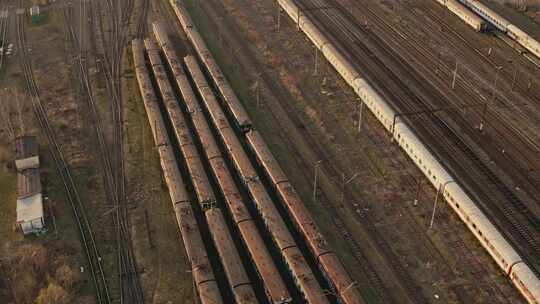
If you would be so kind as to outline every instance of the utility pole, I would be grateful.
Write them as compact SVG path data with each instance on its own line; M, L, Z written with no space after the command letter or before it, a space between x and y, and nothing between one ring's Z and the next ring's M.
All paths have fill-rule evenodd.
M280 31L281 19L281 12L282 10L280 5L279 2L276 1L277 9L277 26L276 30L279 34Z
M319 50L316 45L315 48L315 55L314 70L313 74L315 77L318 73L319 57L318 59L319 55Z
M258 73L256 75L256 80L254 86L256 102L256 107L258 108L260 105L260 77L261 75L262 74Z
M488 108L488 104L486 102L484 105L484 108L480 116L481 119L479 127L479 131L482 131L483 129L485 118L485 117L487 113Z
M300 31L300 18L301 14L300 7L298 7L297 14L297 31Z
M417 184L417 189L414 201L413 202L413 206L416 206L418 204L419 198L420 193L422 184L422 177L420 177Z
M319 160L315 162L314 167L314 177L313 194L313 200L316 204L317 200L317 186L318 170L320 163L324 160Z
M15 88L14 92L17 108L19 119L20 127L21 131L21 135L24 136L25 134L25 127L24 122L22 116L22 111L18 92Z
M433 227L435 218L436 210L438 202L439 196L443 194L445 189L446 185L450 183L452 183L455 181L448 181L443 184L440 185L438 189L434 203L432 215L429 228L430 230Z
M456 77L457 77L458 63L456 59L455 70L454 68L453 78L452 85L452 89L455 89Z
M357 129L359 134L361 131L362 122L363 116L363 112L364 102L360 99L358 118L358 124Z
M518 68L519 67L515 66L515 70L512 83L511 87L511 91L513 91L515 86L518 74Z
M496 87L500 71L503 69L503 66L498 66L496 69L495 80L494 78L493 92L493 96L492 100L496 99L495 98L496 92Z
M341 203L342 207L344 205L345 195L345 186L352 182L353 180L357 178L359 174L357 173L356 173L352 176L346 182L345 173L342 173L342 180Z

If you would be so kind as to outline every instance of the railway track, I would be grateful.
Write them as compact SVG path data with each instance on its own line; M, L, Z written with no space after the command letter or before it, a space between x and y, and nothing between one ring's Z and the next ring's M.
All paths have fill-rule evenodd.
M271 106L269 112L276 120L286 124L280 127L288 131L289 136L281 136L285 142L289 142L289 146L296 149L294 149L297 158L302 165L305 171L309 172L313 170L313 163L306 163L306 156L296 148L297 142L305 140L299 138L305 138L309 141L304 145L316 150L314 152L313 160L330 158L320 148L309 132L301 131L302 135L294 136L298 130L291 129L283 119L289 116L283 109L288 109L288 112L294 113L294 111L289 103L289 97L283 96L282 89L271 85L273 82L266 73L260 73L263 69L256 63L255 59L251 58L247 62L239 62L243 69L254 75L259 74L262 81L262 90L265 92L271 92L269 96L282 106ZM329 203L331 200L326 197L327 187L321 186L319 195L323 206L332 216L334 224L337 230L343 235L352 251L355 259L359 262L362 268L369 280L371 286L375 291L383 303L398 303L399 300L391 298L387 289L374 267L366 258L362 247L348 230L339 214L335 210L335 206ZM379 247L386 259L392 261L392 267L399 277L400 283L406 280L410 290L414 290L415 297L419 303L423 302L416 286L408 275L406 270L399 264L399 260L391 250L388 245L376 231L372 222L367 222L362 218L360 222L364 226L369 226L367 229L372 239ZM333 173L330 178L334 189L340 188L341 179L341 175L336 173L340 170L329 162L324 162L321 169L326 175L328 170ZM246 44L236 37L226 36L223 42L227 47L235 48L239 45L247 49ZM296 126L301 130L306 130L302 122L295 118L287 118L294 120L289 123ZM216 17L211 15L207 20L213 23L217 27L215 21ZM219 19L227 24L227 17L222 15ZM346 201L358 201L359 197L356 197ZM212 10L206 7L207 15ZM290 136L296 138L294 143ZM207 4L201 4L204 8ZM254 66L257 72L253 71Z
M530 135L531 129L527 134L518 126L526 121L533 125L540 117L532 111L523 114L520 103L527 103L534 99L533 94L527 97L531 100L526 101L515 93L511 96L501 95L495 96L491 88L485 92L479 92L483 89L481 84L475 86L471 82L475 77L471 74L469 79L462 76L457 77L455 95L452 91L449 96L449 101L453 103L456 109L469 107L479 115L473 119L489 126L491 139L487 139L485 135L479 136L477 130L467 130L481 146L485 147L491 159L495 160L520 186L532 198L540 198L536 181L530 178L530 172L535 170L540 164L536 156L540 151L540 147ZM442 82L446 79L452 79L454 68L440 63L441 58L435 58L432 51L415 35L403 29L399 30L394 26L386 22L375 30L394 32L394 40L387 43L397 49L402 49L409 62L416 62L415 66L421 66L419 73L429 75L431 79L440 79L434 84L444 88L448 84ZM460 52L460 58L476 58L479 52L481 58L486 58L482 62L488 66L491 59L484 55L469 44L464 37L443 23L448 30L440 33L441 39L454 46L458 51L464 42L466 46L465 52ZM377 13L369 10L362 10L362 14L367 14L377 19ZM416 20L422 20L422 16L415 13L414 9L409 9ZM465 118L460 125L472 125L472 123L467 123ZM499 94L511 94L512 89L508 87L507 92ZM406 50L403 46L416 51L416 55L412 52ZM438 21L433 15L427 12L428 16ZM407 37L402 42L399 35ZM432 73L435 66L437 71ZM486 79L491 75L485 74ZM433 23L433 27L439 25ZM464 112L460 115L464 118ZM503 88L506 83L502 83ZM490 93L493 97L489 97Z
M466 158L470 160L478 169L477 177L485 179L489 186L491 185L502 193L504 199L511 203L513 208L508 207L504 203L502 209L505 214L512 214L511 218L515 218L516 215L511 213L520 213L525 219L532 226L534 230L539 231L540 222L537 216L525 205L523 201L514 194L509 188L495 173L492 169L487 166L484 162L473 150L473 149L462 141L457 140L457 136L453 136L453 142L448 147L455 145L459 145L459 150L461 150ZM475 132L469 128L463 127L468 125L462 120L460 120L454 112L449 112L450 116L455 120L462 129L467 131L475 140L481 141L481 138L473 137ZM456 132L449 129L453 128L447 123L439 127L446 128L448 134ZM430 56L424 52L423 58L429 58ZM467 96L473 99L472 93ZM531 240L530 243L534 245L536 243ZM433 107L437 107L439 105L433 105ZM528 233L520 232L524 235ZM437 96L436 92L433 96ZM373 12L372 15L376 16ZM520 226L518 229L522 229Z
M63 183L67 198L73 212L86 256L90 274L96 293L96 298L98 303L103 304L111 303L108 284L104 271L101 258L91 225L86 214L85 207L79 195L68 164L64 157L60 146L57 141L55 133L50 123L46 110L41 101L39 88L35 80L26 38L25 19L25 9L22 0L18 1L18 8L16 12L17 41L19 52L19 57L20 65L26 81L26 87L28 94L31 98L32 104L37 121L38 120L41 130L47 138L49 145L49 149L59 175Z
M477 164L479 171L487 177L488 182L492 184L503 192L506 198L514 204L517 210L521 211L525 217L535 228L540 227L539 225L538 219L513 192L509 190L507 185L494 173L494 171L484 164L482 160L468 147L462 145L462 150L466 153L467 157ZM459 116L453 111L446 112L453 118L462 129L467 131L472 137L476 135L473 129L466 128L467 124L464 120L455 117ZM422 58L432 59L428 52L418 51L422 54ZM432 90L436 100L444 98L444 96L439 94ZM445 105L432 104L432 108L442 107ZM470 99L474 99L473 95L469 95ZM452 96L444 95L448 98L452 98ZM399 61L404 64L404 59ZM411 37L411 41L415 41L415 39ZM426 85L426 91L430 90ZM420 41L416 41L417 44L420 44ZM376 37L372 36L375 41ZM455 99L459 99L459 97L455 97ZM478 137L474 137L475 141ZM477 140L481 141L481 137ZM482 102L480 99L478 103ZM417 82L420 83L421 79ZM387 27L391 27L388 24ZM426 67L425 71L427 71Z
M0 72L4 67L5 58L7 50L7 45L8 33L10 21L10 11L7 3L0 6L0 49L2 50L0 53Z
M521 252L528 258L529 264L534 265L534 256L538 255L534 221L524 227L522 221L527 221L528 212L505 204L496 204L497 198L509 203L516 202L512 198L505 196L508 192L500 185L488 188L494 193L485 193L486 177L480 170L482 165L475 159L470 159L471 155L463 155L469 151L455 150L455 144L460 143L461 147L468 147L459 134L455 133L445 120L444 115L439 116L433 113L436 108L422 99L427 97L419 97L400 79L410 79L416 82L416 87L427 91L422 94L434 94L434 92L407 70L402 70L399 76L388 67L394 59L400 61L402 65L407 66L396 54L389 55L389 50L379 46L375 51L363 43L377 44L376 37L365 37L363 30L348 19L347 15L341 8L331 13L327 10L311 11L307 9L306 14L314 15L318 22L318 26L333 33L337 43L343 51L354 59L356 64L361 70L366 72L366 77L373 83L384 83L385 87L376 86L383 96L393 101L395 107L405 113L414 112L420 110L428 113L423 117L414 116L414 120L410 117L402 117L411 123L425 141L431 143L433 148L439 157L450 161L450 168L454 168L453 173L465 179L469 190L473 193L483 193L480 201L489 203L483 206L484 211L488 210L497 223L507 229L502 229L518 248L527 248ZM303 7L324 7L320 4L327 2L311 1L309 5ZM381 53L386 56L382 63L375 52ZM470 176L482 177L483 186L477 184L478 180ZM473 167L462 168L464 160ZM506 212L499 208L512 208L514 212ZM441 142L440 138L450 138L451 142ZM445 153L445 151L459 152L460 154ZM417 123L419 119L425 120L424 124ZM331 2L336 8L340 8L339 4ZM359 39L354 35L362 35L363 39ZM344 46L353 47L346 50ZM365 58L373 58L366 62ZM471 168L476 170L471 173ZM448 145L454 142L454 146Z
M121 82L124 50L129 38L129 26L134 8L135 0L125 0L119 1L105 0L98 4L98 11L102 17L99 19L101 39L103 43L103 68L109 96L111 101L110 105L112 116L111 160L116 199L117 204L115 214L116 219L118 260L119 269L118 276L120 287L119 302L124 303L144 303L144 296L142 290L137 267L132 247L128 209L129 202L127 196L124 156L124 133L123 124L124 118L122 89ZM144 34L145 29L144 25L148 3L144 0L141 13L137 21L137 31L135 35Z
M139 16L137 22L136 33L135 37L140 38L141 38L145 37L148 33L148 22L149 12L151 8L151 1L149 0L142 0L142 2L140 8Z
M110 106L113 114L113 138L110 142L106 138L102 120L98 112L89 72L89 62L91 57L87 41L89 35L93 35L96 28L95 19L95 12L101 15L100 2L95 2L93 7L86 1L80 1L77 11L79 18L74 17L73 7L69 7L64 10L64 15L74 49L77 54L76 60L78 67L78 72L82 94L81 98L85 100L90 110L91 121L94 125L102 170L105 192L112 214L111 220L115 230L118 277L118 290L117 298L120 303L143 303L144 299L138 276L138 272L131 241L130 231L125 194L125 179L124 174L118 172L123 170L123 149L118 138L122 135L123 124L120 118L122 109L118 102L118 97L115 93L120 81L114 81L112 76L113 72L102 62L102 70L112 102ZM109 46L104 35L107 26L100 18L98 28L101 35L103 58L114 58L114 47ZM119 58L115 58L114 62L120 62Z

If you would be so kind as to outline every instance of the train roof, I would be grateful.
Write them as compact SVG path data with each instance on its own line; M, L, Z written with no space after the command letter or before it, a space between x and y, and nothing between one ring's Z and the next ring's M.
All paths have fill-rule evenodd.
M481 0L480 2L497 13L511 23L519 28L523 31L531 36L536 39L540 39L540 26L529 17L524 15L509 7L495 1L491 0Z

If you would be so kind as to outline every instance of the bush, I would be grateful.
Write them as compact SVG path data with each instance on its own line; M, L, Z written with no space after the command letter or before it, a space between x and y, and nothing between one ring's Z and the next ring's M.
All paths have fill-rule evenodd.
M67 264L63 264L56 270L55 274L55 278L58 283L59 284L66 290L70 291L71 292L73 288L77 285L80 280L80 272L79 272L75 270Z
M36 304L66 304L71 303L71 299L70 295L66 292L64 288L53 283L50 283L46 288L42 288L36 300Z

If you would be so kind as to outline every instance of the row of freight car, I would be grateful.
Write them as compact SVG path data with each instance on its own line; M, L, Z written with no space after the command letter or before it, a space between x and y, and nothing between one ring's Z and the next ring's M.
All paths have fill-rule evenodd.
M167 133L165 123L161 114L157 96L156 96L146 63L143 40L133 40L132 49L136 74L141 94L160 160L165 182L166 182L181 234L183 242L191 267L193 280L201 299L205 299L205 303L223 303L218 287L213 270L210 263L191 203L191 199L179 169L175 154Z
M520 29L505 18L501 16L478 0L435 0L447 8L476 30L479 31L484 31L487 27L487 22L494 27L507 35L540 59L540 43L532 37Z
M281 7L324 55L337 71L352 88L370 110L390 133L394 139L409 156L437 190L442 194L448 204L462 220L503 271L507 274L516 287L530 303L540 304L540 281L529 266L497 229L461 186L459 181L455 180L440 161L431 152L427 145L421 141L400 117L397 111L380 95L373 88L361 75L361 74L332 43L327 34L320 31L307 15L303 13L293 0L276 0Z
M218 206L216 197L205 170L202 159L196 147L189 128L183 116L178 100L167 75L166 69L161 58L161 49L152 41L146 39L145 43L148 55L165 108L171 123L172 128L192 182L196 200L199 204L205 218L215 247L222 262L223 267L235 299L236 303L255 303L256 297L251 282L243 265L238 251L235 246L232 235L228 228L221 210ZM208 158L213 165L221 155L211 155L216 158ZM229 193L224 193L226 197Z
M327 296L294 239L257 172L241 142L244 138L273 183L274 189L287 207L293 221L306 240L321 269L343 303L363 303L361 296L349 275L318 230L311 216L258 133L253 129L245 110L222 74L203 41L183 9L175 10L213 83L209 84L196 59L188 55L183 61L179 59L166 34L158 24L154 24L154 32L160 47L150 41L133 41L133 50L137 76L150 123L161 160L166 182L169 187L183 239L193 270L195 283L202 303L221 303L220 292L191 208L191 201L182 180L158 105L144 52L146 46L148 60L151 67L175 136L192 182L196 200L204 214L215 247L224 269L229 287L237 303L257 303L252 284L247 276L222 216L216 196L213 192L194 142L199 143L234 224L264 287L268 300L272 303L292 303L291 296L260 234L226 163L230 161L240 176L242 183L263 220L266 227L264 232L269 234L303 297L309 303L328 303ZM192 136L167 75L168 68L174 80L184 106L192 124L196 137ZM220 104L221 100L232 117L232 125ZM217 132L219 143L213 137L211 124ZM219 144L225 147L225 154L220 151ZM161 54L168 64L162 62ZM214 90L219 92L216 97Z
M230 125L225 114L217 102L210 102L203 99L210 110L210 115L220 134L221 139L228 151L235 168L239 171L243 181L279 250L295 281L308 303L323 303L320 288L312 278L300 251L263 186L258 175L234 133L234 129L244 137L248 145L271 182L281 201L300 234L305 240L320 269L337 296L342 303L363 303L362 298L354 282L330 247L317 226L311 214L304 204L260 135L252 126L252 122L246 111L223 74L186 10L179 1L169 0L186 34L193 46L208 75L214 80L214 86L234 125ZM197 83L197 79L204 79L203 75L192 75L198 87L203 91L204 83ZM195 60L187 60L187 67L195 66ZM209 87L205 89L211 91Z

